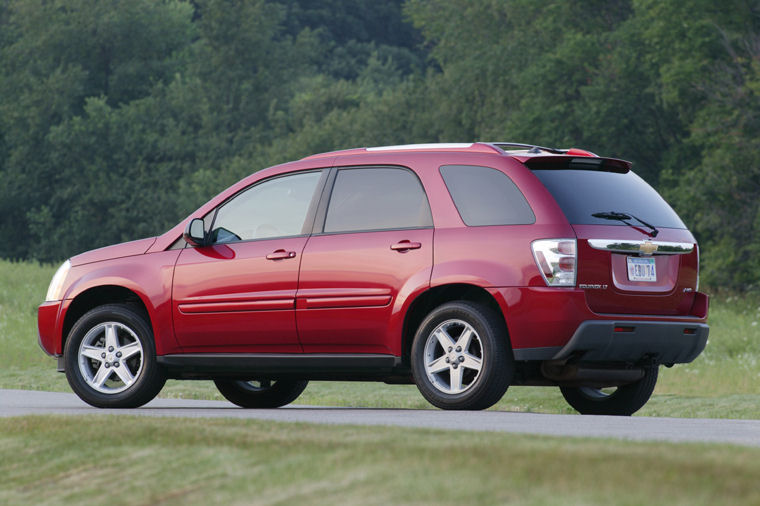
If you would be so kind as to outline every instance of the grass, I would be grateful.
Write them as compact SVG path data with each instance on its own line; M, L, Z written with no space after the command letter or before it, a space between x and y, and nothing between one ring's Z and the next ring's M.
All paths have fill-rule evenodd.
M12 369L20 370L49 368L50 361L37 345L36 307L44 300L47 287L58 266L42 265L31 262L12 262L0 259L0 370L5 371Z
M731 418L760 418L760 298L718 294L712 299L709 323L711 327L710 341L705 352L692 363L668 368L661 368L660 379L653 398L638 414L648 416L669 416ZM0 388L15 388L60 391L70 391L64 376L55 371L55 362L44 354L37 345L36 326L36 309L57 266L0 261ZM326 405L421 408L431 408L413 386L387 385L376 383L344 383L312 382L297 403ZM513 387L493 409L553 413L573 413L556 388L530 387ZM162 396L213 399L221 399L211 382L172 381L163 389Z
M47 416L0 419L0 504L290 504L559 504L759 504L760 449L719 445L669 444L377 427L350 427L290 424L248 420L190 419L92 415L84 417ZM656 394L640 414L666 416L760 418L760 374L759 305L748 298L716 297L711 313L711 340L706 352L691 364L662 370ZM0 261L0 387L70 391L64 376L55 371L55 363L38 348L36 340L36 308L56 267ZM297 402L322 405L431 408L414 387L366 383L313 382ZM555 413L572 413L556 388L515 387L493 409ZM220 398L211 382L172 381L164 388L163 397Z
M382 427L373 428L272 423L259 421L92 416L84 417L28 417L0 420L0 504L370 504L568 504L680 504L759 504L760 449L715 445L640 443Z

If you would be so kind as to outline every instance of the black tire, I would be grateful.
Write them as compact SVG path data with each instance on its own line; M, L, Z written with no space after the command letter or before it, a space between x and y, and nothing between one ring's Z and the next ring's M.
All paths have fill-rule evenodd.
M85 402L98 408L133 408L141 406L152 400L164 386L166 379L165 373L156 362L155 344L151 326L141 311L129 305L117 304L108 304L90 310L77 321L70 332L64 348L65 373L72 390ZM113 342L118 343L110 353L106 342ZM129 375L133 378L125 380Z
M513 378L514 372L514 362L511 348L504 323L500 316L487 307L467 301L445 303L433 310L420 325L413 341L411 352L411 361L413 376L419 390L425 399L438 408L452 410L482 410L490 407L501 399ZM444 347L440 338L435 336L443 329L443 340L458 339L449 347ZM470 341L463 340L468 327L473 333ZM475 369L478 364L473 358L480 359L479 370ZM456 346L461 343L466 345L464 350Z
M581 414L626 416L630 416L645 405L654 391L658 376L658 367L654 366L646 369L644 377L637 382L618 387L612 393L607 393L599 389L584 387L560 387L562 394L568 403Z
M267 380L255 381L223 380L219 379L213 381L221 394L229 401L243 408L253 409L258 408L276 408L289 404L299 397L308 385L308 381L302 380L279 380L273 381Z

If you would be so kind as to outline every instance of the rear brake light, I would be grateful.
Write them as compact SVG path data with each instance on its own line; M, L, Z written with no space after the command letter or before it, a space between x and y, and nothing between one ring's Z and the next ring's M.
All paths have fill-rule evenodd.
M571 148L566 151L566 155L577 156L597 157L598 156L589 151L583 149L575 148Z
M555 286L574 287L576 280L576 239L545 239L534 241L531 245L535 261L547 286Z
M559 267L561 271L568 272L574 272L575 268L575 257L561 257L559 260Z

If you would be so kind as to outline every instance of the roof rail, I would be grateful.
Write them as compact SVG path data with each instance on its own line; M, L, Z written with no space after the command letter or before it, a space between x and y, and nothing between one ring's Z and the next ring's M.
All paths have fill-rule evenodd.
M490 153L495 152L504 155L516 155L512 151L524 151L529 155L538 155L542 153L576 156L589 156L596 157L597 155L588 151L575 148L565 149L559 149L529 144L506 142L473 142L469 143L438 143L416 144L355 148L314 154L303 158L304 160L320 158L354 155L369 153L416 151L435 151L439 150Z

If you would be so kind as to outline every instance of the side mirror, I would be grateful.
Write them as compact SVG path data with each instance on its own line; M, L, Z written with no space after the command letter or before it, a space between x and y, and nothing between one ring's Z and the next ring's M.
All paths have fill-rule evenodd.
M207 242L206 237L203 219L195 218L189 223L184 232L183 235L184 240L193 246L205 246Z

